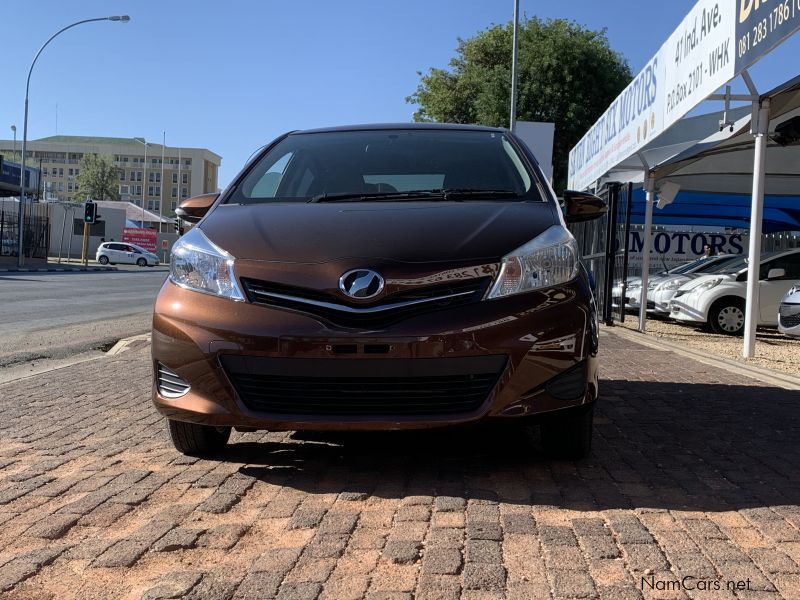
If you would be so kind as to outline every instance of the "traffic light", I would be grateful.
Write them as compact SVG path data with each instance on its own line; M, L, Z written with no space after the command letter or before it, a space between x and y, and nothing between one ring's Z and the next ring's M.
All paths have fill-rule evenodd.
M97 218L97 204L91 201L87 201L84 206L85 207L84 218L84 223L92 224L96 222Z
M174 226L175 230L175 231L179 236L183 235L185 230L182 222L180 219L176 219Z

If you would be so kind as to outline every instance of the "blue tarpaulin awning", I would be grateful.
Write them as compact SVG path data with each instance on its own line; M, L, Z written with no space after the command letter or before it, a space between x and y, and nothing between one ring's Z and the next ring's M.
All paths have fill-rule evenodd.
M688 191L681 191L672 203L661 209L653 209L653 221L655 225L700 225L748 229L750 224L751 195ZM763 233L773 233L783 231L800 231L800 196L778 195L767 195L764 202L763 221ZM634 191L631 215L631 224L643 224L645 213L645 191L639 188Z

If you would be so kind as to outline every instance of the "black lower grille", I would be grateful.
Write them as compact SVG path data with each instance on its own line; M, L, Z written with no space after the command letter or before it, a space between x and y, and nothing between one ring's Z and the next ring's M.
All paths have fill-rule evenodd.
M780 325L785 328L797 327L800 323L800 304L781 304L779 311Z
M341 298L324 292L247 278L241 279L248 298L252 303L307 314L324 321L341 327L380 329L409 318L438 310L471 304L482 299L491 281L488 277L466 279L393 293L373 303L365 304L348 303Z
M478 410L494 387L506 363L506 356L495 356L431 359L294 359L223 356L221 362L244 404L252 410L275 414L337 416L425 416L467 413Z

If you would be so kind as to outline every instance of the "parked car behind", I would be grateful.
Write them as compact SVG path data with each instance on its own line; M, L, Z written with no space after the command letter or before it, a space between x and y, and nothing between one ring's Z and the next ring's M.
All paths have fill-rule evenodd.
M779 309L779 317L778 328L781 333L791 336L800 337L800 281L793 285L782 299Z
M672 278L691 274L708 272L725 262L742 258L740 256L724 255L720 255L712 257L702 257L679 265L668 270L661 271L648 277L648 311L667 315L669 311L667 306L659 307L658 302L653 293L659 285ZM626 310L639 312L641 293L641 277L631 277L626 280ZM613 288L612 293L614 308L618 307L622 294L622 286L618 285ZM683 280L688 281L689 277Z
M747 276L746 261L732 266L724 272L702 276L686 284L676 292L670 304L670 316L679 321L691 323L706 323L716 332L721 334L738 335L744 331ZM782 298L800 276L800 249L762 254L759 272L759 305L758 324L775 327L778 323L778 310Z
M744 259L743 255L718 255L690 263L690 268L670 273L656 278L653 285L648 284L648 305L653 304L653 312L660 315L669 315L670 311L669 303L677 290L690 281L706 274L711 274L728 270L735 264L743 263Z
M272 141L222 192L183 200L177 211L181 218L197 222L173 247L170 276L160 291L154 308L152 345L154 406L166 417L174 446L186 454L211 454L226 445L232 428L279 430L390 430L431 428L493 420L511 426L539 418L544 448L558 456L584 457L591 447L593 406L597 395L597 314L587 275L557 200L528 148L512 133L498 128L404 123L292 132ZM565 191L566 220L574 222L597 218L607 211L602 199L586 194Z
M103 242L98 248L96 254L96 260L101 264L135 264L141 267L159 265L159 259L157 255L135 244L118 242Z

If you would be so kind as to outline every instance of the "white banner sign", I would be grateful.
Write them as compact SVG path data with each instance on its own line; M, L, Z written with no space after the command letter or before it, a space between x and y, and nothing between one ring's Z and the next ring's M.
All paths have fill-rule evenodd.
M665 95L663 90L665 54L661 50L637 76L571 151L569 157L569 189L583 190L618 163L634 153L663 131L663 106Z
M700 0L662 48L669 58L666 63L665 83L666 101L664 105L664 129L668 128L706 98L735 77L735 63L736 7L734 2L719 0Z
M800 30L800 0L699 0L659 51L571 151L569 157L569 189L585 189L654 139L701 102L791 35Z

